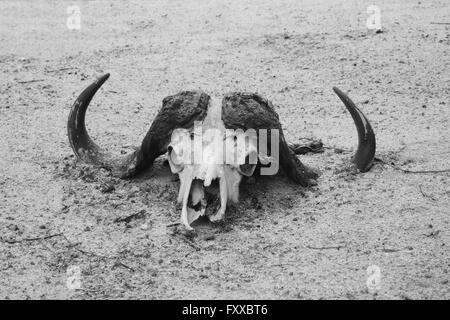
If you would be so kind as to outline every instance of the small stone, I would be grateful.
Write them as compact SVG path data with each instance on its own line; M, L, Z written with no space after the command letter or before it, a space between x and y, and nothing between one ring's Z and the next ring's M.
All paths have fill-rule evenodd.
M115 189L114 185L110 184L106 184L101 187L101 192L104 193L110 193L114 191L115 191Z
M19 227L15 224L11 224L6 227L11 231L19 231Z

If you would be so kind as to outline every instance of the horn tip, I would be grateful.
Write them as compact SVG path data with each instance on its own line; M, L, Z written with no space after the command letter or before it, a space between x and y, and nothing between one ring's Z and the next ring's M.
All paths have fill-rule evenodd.
M340 97L344 97L345 96L344 92L335 86L332 87L332 88L335 93Z
M101 86L110 76L110 73L107 73L105 74L104 75L99 77L97 81L98 84L99 82Z

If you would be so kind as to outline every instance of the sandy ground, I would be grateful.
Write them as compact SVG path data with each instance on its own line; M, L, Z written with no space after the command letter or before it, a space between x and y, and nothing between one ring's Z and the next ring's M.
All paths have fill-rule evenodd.
M450 21L449 1L221 1L167 1L76 1L81 9L81 30L69 30L66 26L68 1L0 1L0 298L82 298L166 298L373 299L449 299L449 234L450 186L449 173L407 174L379 162L367 174L356 174L347 168L350 152L336 152L335 148L348 150L356 147L356 133L348 113L330 88L335 85L348 92L371 120L378 138L377 157L412 171L450 169L450 25L433 23ZM275 103L288 139L295 142L300 138L321 139L328 148L325 153L302 156L303 161L323 172L317 186L306 190L290 182L285 176L265 177L241 186L241 203L229 208L223 224L199 223L196 235L188 237L176 226L167 226L180 218L175 202L179 184L161 159L144 175L132 181L120 181L103 170L76 163L66 136L66 118L76 97L95 77L110 71L111 77L94 99L88 114L88 129L97 142L115 152L127 152L143 138L164 97L186 89L201 89L218 97L230 91L257 91ZM383 32L378 34L365 28L370 3L380 6ZM366 288L368 266L379 266L382 278L376 294ZM79 285L72 270L80 270Z

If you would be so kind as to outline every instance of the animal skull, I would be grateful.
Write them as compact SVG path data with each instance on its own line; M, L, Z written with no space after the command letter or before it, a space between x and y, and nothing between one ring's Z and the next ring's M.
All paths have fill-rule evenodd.
M179 175L180 183L178 202L182 204L181 221L188 230L193 228L189 225L200 216L205 215L213 222L221 220L224 216L228 201L237 202L239 197L239 186L242 176L252 176L257 166L261 166L261 174L268 172L274 175L280 166L291 179L304 187L315 183L317 173L303 165L285 140L279 119L270 101L251 93L229 93L221 101L199 91L185 91L163 99L163 105L138 149L129 155L121 158L115 158L96 145L89 136L85 127L85 114L90 101L110 75L106 74L93 83L82 92L72 107L68 122L68 134L71 147L78 158L86 162L109 169L121 178L130 178L149 167L158 156L166 153L172 173ZM358 131L359 144L352 161L362 173L370 169L375 153L375 136L368 120L347 96L337 88L333 88L352 116ZM268 157L267 150L271 151Z
M181 222L190 229L190 224L200 216L207 215L212 222L221 220L224 216L228 200L238 203L239 193L239 186L242 176L252 176L256 167L258 158L264 164L279 160L258 153L257 138L256 134L251 135L241 130L227 130L221 118L221 107L220 100L210 99L207 114L204 120L194 125L193 130L175 129L172 134L170 143L168 147L168 159L172 173L179 175L180 183L178 202L182 204Z

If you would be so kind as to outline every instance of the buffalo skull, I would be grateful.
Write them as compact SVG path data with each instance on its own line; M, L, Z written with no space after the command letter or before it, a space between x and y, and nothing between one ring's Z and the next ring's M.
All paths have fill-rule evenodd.
M85 125L85 116L88 105L97 91L110 76L105 74L85 89L76 100L71 110L68 121L68 136L73 151L80 160L110 170L117 176L124 178L131 178L151 166L155 159L163 154L167 154L171 171L179 175L180 183L178 202L182 204L181 221L187 229L192 230L190 224L200 216L205 214L212 222L223 219L228 201L238 201L240 183L242 176L251 176L257 174L275 174L280 166L289 178L304 187L314 184L318 174L303 164L296 155L295 149L286 142L278 116L271 102L257 94L236 92L227 94L222 100L217 100L200 91L184 91L163 99L162 106L141 144L133 153L120 157L114 157L95 144L88 134ZM342 101L351 115L357 128L359 144L352 159L359 171L364 172L370 169L375 155L375 136L368 120L345 93L334 87L333 89Z

